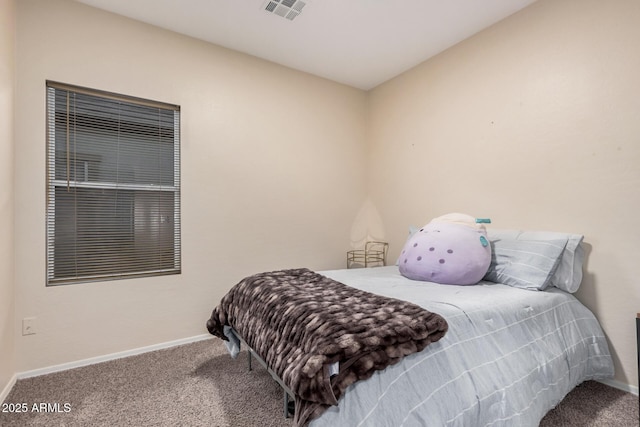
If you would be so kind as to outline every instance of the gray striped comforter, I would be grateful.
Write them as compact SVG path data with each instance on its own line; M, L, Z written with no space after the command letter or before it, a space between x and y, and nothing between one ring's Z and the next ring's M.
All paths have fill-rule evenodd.
M603 331L592 313L573 296L555 288L542 292L519 289L486 281L474 286L450 286L409 280L401 276L396 266L367 269L326 271L322 274L359 289L412 302L430 311L441 314L449 324L449 331L441 340L360 382L349 387L336 406L330 408L310 424L311 427L402 426L537 426L544 415L578 384L586 380L613 377L613 364Z

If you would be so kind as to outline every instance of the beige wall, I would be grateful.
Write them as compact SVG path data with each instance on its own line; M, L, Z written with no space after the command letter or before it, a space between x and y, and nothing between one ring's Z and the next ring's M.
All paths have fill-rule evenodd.
M14 82L15 7L14 0L0 0L0 180L3 184L0 188L0 362L0 394L15 374L14 353L14 291L13 268L14 256L13 233L14 208L13 185L13 149L14 143L13 120Z
M203 325L225 292L244 276L261 270L305 266L316 269L343 268L350 243L351 225L366 197L365 168L366 93L66 0L21 0L17 5L16 181L16 318L37 317L37 334L23 337L15 326L18 372L208 333ZM182 275L45 288L45 83L46 79L177 104L182 107L182 209L183 271Z
M390 259L397 257L409 225L421 225L437 215L455 210L493 218L495 228L519 227L584 233L589 251L587 275L578 296L598 315L611 342L619 382L636 384L634 318L640 307L634 268L640 255L634 222L640 203L640 97L639 4L633 0L609 2L543 0L367 94L356 90L64 0L17 1L17 87L15 133L15 257L16 320L2 320L1 328L14 327L17 360L15 370L22 371L201 334L210 311L227 289L244 275L265 269L304 266L318 269L343 267L345 249L369 235L391 241ZM45 159L44 82L48 79L182 105L183 275L51 288L45 288ZM22 338L19 327L22 317L37 317L38 334ZM13 293L10 275L0 277L0 297ZM13 343L3 335L1 358L7 358ZM11 224L11 209L1 212L0 224ZM0 49L0 63L12 63L5 46ZM0 88L11 87L11 77L0 76ZM0 313L13 304L1 302Z
M616 365L616 381L637 385L634 318L640 310L638 267L640 256L638 217L640 210L640 78L640 2L633 0L600 1L594 0L541 1L370 92L370 197L383 219L391 246L391 258L397 257L410 224L422 226L432 217L449 212L463 212L492 219L494 228L522 228L583 233L589 252L586 278L577 296L597 314L609 338Z

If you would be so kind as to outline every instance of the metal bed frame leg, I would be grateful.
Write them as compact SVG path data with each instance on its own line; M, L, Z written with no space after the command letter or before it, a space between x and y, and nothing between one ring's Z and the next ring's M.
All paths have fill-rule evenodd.
M289 418L289 399L290 395L293 396L293 393L273 371L269 368L264 360L256 353L256 360L262 364L276 382L282 387L283 391L283 410L285 418ZM252 369L252 356L254 352L252 348L237 334L235 335L240 339L241 343L247 347L248 363L248 368L250 372Z
M285 419L289 417L288 405L289 401L289 397L288 393L284 390L283 389L284 397L283 395L284 405L283 409L284 411L284 415Z

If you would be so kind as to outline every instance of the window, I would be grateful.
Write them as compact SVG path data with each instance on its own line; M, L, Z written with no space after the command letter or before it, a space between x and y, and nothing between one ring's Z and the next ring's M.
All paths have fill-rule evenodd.
M181 270L180 227L180 108L176 106L56 83L47 82L47 191L47 285L54 285L155 275L179 274Z

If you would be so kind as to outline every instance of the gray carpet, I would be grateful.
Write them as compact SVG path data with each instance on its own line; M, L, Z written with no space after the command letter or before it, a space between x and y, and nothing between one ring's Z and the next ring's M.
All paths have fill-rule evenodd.
M266 371L258 364L254 362L254 371L248 372L245 351L235 361L229 357L220 340L213 339L43 376L19 380L5 400L5 404L27 404L27 413L12 413L0 412L0 427L57 426L73 427L98 426L186 426L247 427L292 426L291 419L284 420L282 412L282 392ZM590 380L577 388L543 419L541 427L561 426L638 426L638 402L637 397ZM33 411L34 403L38 409L43 402L43 412Z

